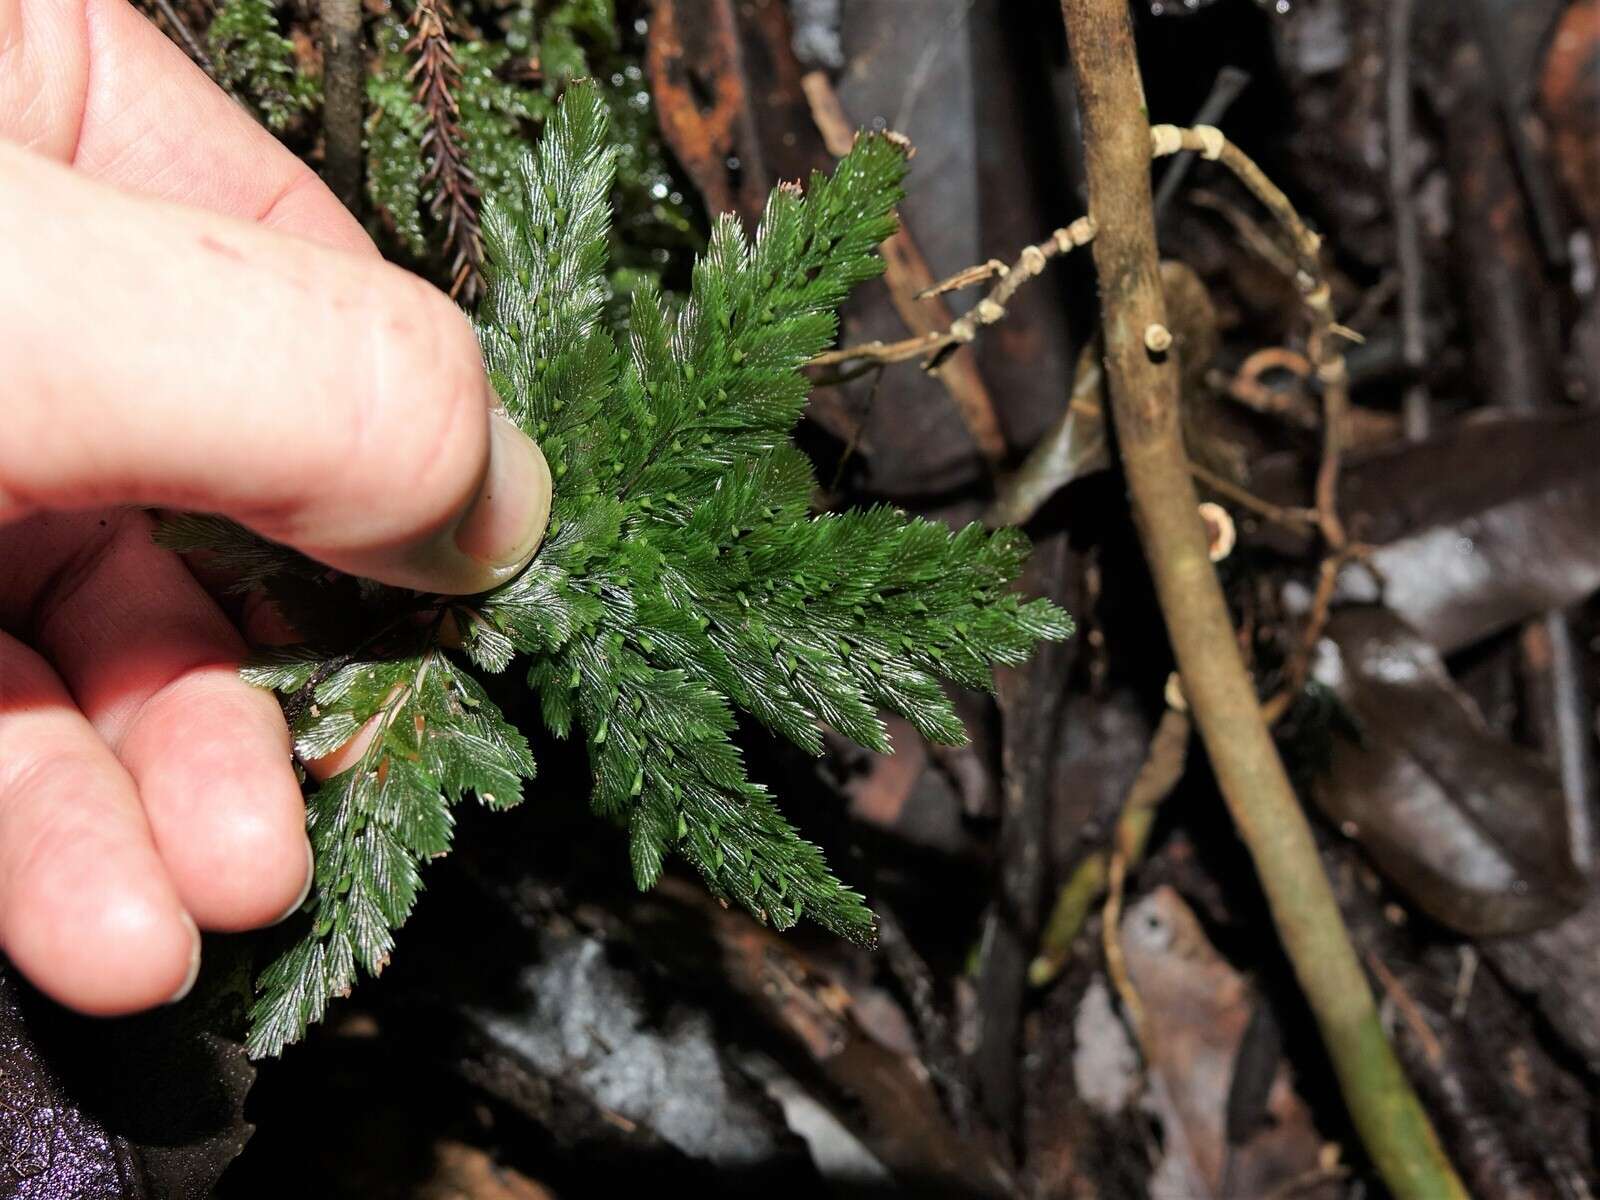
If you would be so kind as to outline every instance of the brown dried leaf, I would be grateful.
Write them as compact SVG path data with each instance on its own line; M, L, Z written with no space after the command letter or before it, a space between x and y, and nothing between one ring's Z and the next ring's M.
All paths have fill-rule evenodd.
M1193 912L1171 887L1162 887L1127 908L1121 926L1121 939L1129 978L1141 1001L1149 1083L1147 1101L1161 1120L1164 1154L1149 1188L1153 1198L1227 1197L1231 1200L1263 1199L1300 1178L1315 1177L1323 1144L1283 1062L1267 1066L1266 1120L1232 1146L1227 1131L1229 1104L1253 1012L1260 1002L1249 982L1216 953ZM1325 1199L1338 1194L1331 1182L1309 1186L1296 1194Z
M1316 798L1328 817L1359 841L1393 883L1431 917L1456 930L1479 936L1501 935L1548 926L1580 906L1587 889L1568 845L1564 800L1559 777L1536 753L1491 734L1470 701L1452 682L1436 649L1396 616L1380 608L1355 608L1335 614L1320 647L1316 676L1337 693L1358 725L1357 735L1334 734L1330 770L1316 787Z

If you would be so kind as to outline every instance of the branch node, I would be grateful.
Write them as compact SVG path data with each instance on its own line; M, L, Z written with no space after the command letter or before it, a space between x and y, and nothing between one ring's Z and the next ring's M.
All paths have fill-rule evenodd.
M1096 234L1097 226L1090 216L1080 216L1039 244L1024 247L1015 263L1009 267L995 259L963 270L918 292L917 299L927 299L989 278L997 281L969 314L952 322L946 330L929 332L888 344L878 341L826 352L811 359L812 365L836 364L861 358L887 364L925 355L924 369L935 369L944 363L952 346L973 342L980 327L996 323L1006 315L1006 306L1024 283L1043 274L1051 258L1087 244Z
M1182 130L1178 127L1170 124L1161 124L1150 127L1150 132L1153 157L1162 157L1177 153L1183 148Z

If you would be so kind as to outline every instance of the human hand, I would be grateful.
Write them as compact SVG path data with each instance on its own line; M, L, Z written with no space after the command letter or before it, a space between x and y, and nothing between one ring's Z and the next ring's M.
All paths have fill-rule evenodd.
M530 559L549 516L550 474L535 445L499 415L468 322L440 292L380 259L370 240L325 187L123 0L0 0L0 500L0 948L44 993L88 1013L133 1012L183 995L198 969L199 928L234 931L269 924L297 908L310 884L310 850L284 722L274 699L238 678L244 639L179 558L153 544L143 504L223 513L340 569L419 590L467 593L487 589Z

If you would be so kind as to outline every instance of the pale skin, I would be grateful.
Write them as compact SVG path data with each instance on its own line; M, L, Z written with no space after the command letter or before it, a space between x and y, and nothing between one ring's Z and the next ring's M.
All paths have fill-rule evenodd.
M526 563L544 533L551 475L536 447L499 414L466 319L440 292L381 260L369 238L322 184L124 0L0 0L0 620L0 950L47 995L90 1014L130 1013L178 998L194 983L202 929L236 931L274 923L298 908L309 884L310 855L284 721L274 699L238 678L246 638L182 560L152 544L146 506L220 512L343 570L422 590L469 594L491 586Z

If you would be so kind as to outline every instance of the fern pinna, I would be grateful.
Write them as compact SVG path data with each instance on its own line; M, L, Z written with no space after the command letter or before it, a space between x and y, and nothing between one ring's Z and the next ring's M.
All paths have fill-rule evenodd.
M614 152L595 90L570 87L524 171L522 204L488 207L484 222L487 290L477 326L489 374L506 409L543 447L557 481L549 534L529 568L494 592L468 599L420 596L342 578L211 518L185 518L166 530L169 545L207 548L241 568L243 585L263 584L309 641L250 667L251 678L282 693L299 755L315 759L368 728L371 741L358 763L314 789L307 806L317 865L306 934L262 974L249 1045L255 1055L276 1053L365 971L380 970L418 893L418 865L449 847L452 806L470 792L490 807L516 803L535 768L525 736L506 722L475 676L523 662L547 727L560 738L581 730L592 765L594 810L628 825L634 879L650 888L670 853L685 857L713 890L782 929L806 916L844 937L870 942L874 922L860 895L840 882L748 773L732 737L737 709L815 753L825 725L877 751L890 749L880 710L901 714L929 739L957 743L965 734L939 681L988 688L993 664L1021 662L1037 640L1067 637L1071 621L1046 600L1026 601L1010 590L1027 548L1015 531L951 530L889 508L811 515L812 468L788 440L809 393L801 367L833 340L837 308L853 286L882 270L873 249L892 232L906 153L893 137L864 134L831 176L775 190L753 243L731 216L719 220L678 312L649 287L634 293L625 342L603 324Z

